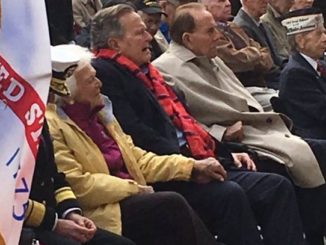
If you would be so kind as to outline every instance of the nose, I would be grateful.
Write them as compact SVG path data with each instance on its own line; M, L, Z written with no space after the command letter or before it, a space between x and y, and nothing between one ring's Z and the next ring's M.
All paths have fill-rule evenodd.
M221 32L217 30L219 29L215 28L214 35L215 33L214 37L214 41L216 41L220 39L221 39L222 35L223 36Z
M100 80L97 78L96 77L98 86L100 89L102 87L102 83L101 80Z
M226 0L226 6L229 7L231 6L231 4L229 0Z
M145 37L146 41L150 42L153 38L149 32L147 31L145 31L146 39Z

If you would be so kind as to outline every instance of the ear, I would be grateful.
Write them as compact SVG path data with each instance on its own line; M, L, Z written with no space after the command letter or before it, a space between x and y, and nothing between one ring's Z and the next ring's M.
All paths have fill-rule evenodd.
M167 4L167 2L165 1L159 1L159 4L163 12L165 11Z
M182 41L185 47L186 46L188 48L190 48L192 45L192 41L191 34L187 32L183 33L182 37Z
M109 47L114 50L118 52L120 51L120 47L119 42L116 38L109 38L107 42L108 47Z
M302 34L299 34L295 36L295 41L297 46L300 50L304 49L305 45L305 40Z

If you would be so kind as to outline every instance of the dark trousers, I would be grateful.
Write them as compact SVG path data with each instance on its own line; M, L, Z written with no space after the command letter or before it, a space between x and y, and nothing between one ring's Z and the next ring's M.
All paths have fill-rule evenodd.
M308 245L324 245L324 237L326 233L326 184L315 188L306 189L298 187L295 187L297 196L298 203L304 231ZM259 164L258 167L261 171L272 172L280 174L290 179L286 171L285 166L268 159L258 161ZM317 157L319 163L324 170L326 161L325 157L326 147L323 151L317 143L321 140L314 140L309 142L308 142ZM319 152L321 154L316 154ZM324 164L324 168L322 166Z
M136 244L128 239L110 232L100 229L98 229L95 234L94 237L88 242L84 244L86 245L136 245ZM41 244L48 245L81 245L81 243L71 239L69 239L58 234L52 231L49 231L35 230L35 238L40 241Z
M138 195L130 197L120 202L122 224L123 230L123 235L131 239L140 245L214 245L218 244L212 235L191 208L186 201L181 195L174 192L157 192L159 193Z
M309 189L297 188L297 196L298 196L300 212L302 217L304 228L306 235L307 240L309 245L324 245L324 237L326 234L326 186L325 184L317 188Z
M228 180L223 182L212 182L208 184L198 184L190 182L176 182L158 183L153 185L156 191L161 191L172 190L182 194L210 230L212 234L217 235L219 239L229 245L302 245L303 243L301 223L296 202L295 194L291 183L285 178L281 176L273 174L243 171L228 171ZM257 229L257 225L262 226L261 234L264 240L262 241L260 237L260 233Z

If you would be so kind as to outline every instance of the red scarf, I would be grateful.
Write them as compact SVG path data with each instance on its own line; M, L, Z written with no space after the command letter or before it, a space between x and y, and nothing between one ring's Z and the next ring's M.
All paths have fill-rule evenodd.
M197 159L201 159L215 156L215 142L212 138L188 113L181 102L180 102L175 93L165 82L158 70L150 64L148 66L149 71L147 75L133 62L126 57L119 54L115 50L101 49L97 52L96 56L99 57L113 60L130 71L138 78L143 81L145 86L152 92L164 110L168 115L176 127L182 131L186 139L193 157Z

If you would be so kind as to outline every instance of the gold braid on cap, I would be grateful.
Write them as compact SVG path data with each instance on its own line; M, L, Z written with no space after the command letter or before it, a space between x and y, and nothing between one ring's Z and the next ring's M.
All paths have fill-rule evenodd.
M65 81L65 80L58 79L56 78L52 78L51 80L50 89L55 93L60 96L69 96L70 94L69 88L68 87Z

